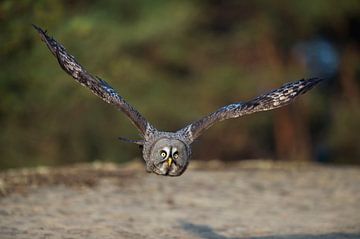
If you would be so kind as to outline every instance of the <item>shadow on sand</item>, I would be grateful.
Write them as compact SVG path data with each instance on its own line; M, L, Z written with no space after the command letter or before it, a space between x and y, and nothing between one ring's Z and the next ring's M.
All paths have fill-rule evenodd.
M191 223L183 221L181 221L181 227L185 230L204 239L360 239L360 233L333 233L313 235L309 234L284 235L257 236L253 237L231 237L223 236L214 231L212 228L206 225L196 224Z

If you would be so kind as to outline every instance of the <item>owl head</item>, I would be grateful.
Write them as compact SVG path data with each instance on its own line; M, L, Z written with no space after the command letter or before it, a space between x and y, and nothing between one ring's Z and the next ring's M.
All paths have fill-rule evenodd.
M182 141L178 139L163 137L154 142L149 149L147 153L148 153L147 167L148 171L153 172L159 175L170 176L180 176L184 172L187 167L189 161L190 155L190 148L187 144Z

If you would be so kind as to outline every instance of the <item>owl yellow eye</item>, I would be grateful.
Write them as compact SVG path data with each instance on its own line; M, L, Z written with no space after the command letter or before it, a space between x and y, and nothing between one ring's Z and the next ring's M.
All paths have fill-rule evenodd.
M174 152L172 156L174 159L177 159L179 156L178 152Z
M165 159L167 155L168 154L164 151L161 151L160 154L163 159Z

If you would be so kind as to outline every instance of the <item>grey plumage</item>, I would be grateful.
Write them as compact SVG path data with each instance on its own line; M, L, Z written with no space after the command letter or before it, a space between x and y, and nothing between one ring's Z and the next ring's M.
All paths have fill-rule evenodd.
M139 144L143 146L143 157L146 163L146 170L160 175L175 176L179 176L186 170L191 154L191 143L203 133L207 129L217 122L232 118L236 118L247 114L274 109L287 105L298 96L306 92L323 80L315 78L288 83L279 88L266 93L248 101L231 104L220 108L214 112L190 124L176 132L165 132L159 131L154 127L133 107L129 104L105 81L88 73L76 60L72 55L68 54L65 48L53 38L48 36L46 32L37 26L33 25L40 35L41 38L46 44L58 61L63 70L73 77L77 81L82 85L90 89L94 94L98 96L106 102L111 104L126 114L127 116L140 132L143 140L130 140L119 138L128 142Z
M232 104L222 107L216 111L185 127L184 132L190 140L192 142L198 137L207 129L217 122L232 118L236 118L245 115L250 114L261 111L266 111L278 108L284 106L288 104L298 96L305 93L322 80L318 78L314 78L306 80L303 79L298 81L285 84L281 87L259 96L251 100L244 102L240 102Z
M144 136L148 127L152 127L146 119L134 108L123 99L108 83L101 79L93 76L85 70L85 68L80 65L73 56L67 53L66 49L53 38L48 36L45 31L38 27L33 25L40 35L41 39L44 41L52 53L56 56L59 63L63 70L69 74L77 81L82 85L90 89L94 94L98 96L106 102L115 105L115 107L122 111L129 117L132 122L138 129Z

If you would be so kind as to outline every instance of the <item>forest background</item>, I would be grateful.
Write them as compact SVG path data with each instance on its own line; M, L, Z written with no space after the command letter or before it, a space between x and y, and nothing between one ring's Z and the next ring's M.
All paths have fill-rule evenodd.
M32 22L44 28L67 48L88 71L104 79L160 130L174 131L226 104L249 99L287 82L312 77L326 77L327 81L289 106L275 111L255 114L215 125L194 144L194 160L237 160L263 158L277 160L315 161L340 164L360 164L360 56L359 52L360 32L360 2L356 0L276 1L161 0L103 1L44 0L34 1L24 0L18 1L4 0L0 5L0 169L44 165L57 165L98 160L122 162L140 158L140 151L135 145L118 142L117 137L122 136L137 139L139 134L126 117L79 85L64 73L32 27Z

